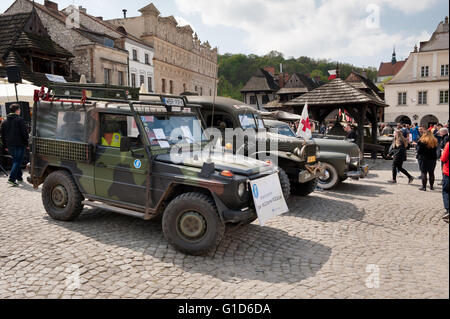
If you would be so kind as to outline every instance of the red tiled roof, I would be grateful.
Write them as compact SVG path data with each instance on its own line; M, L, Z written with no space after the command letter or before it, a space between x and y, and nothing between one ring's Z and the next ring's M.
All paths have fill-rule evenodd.
M406 60L404 61L398 61L394 64L390 63L392 62L383 63L383 61L380 65L380 67L377 75L380 77L385 76L393 76L397 74L406 62Z

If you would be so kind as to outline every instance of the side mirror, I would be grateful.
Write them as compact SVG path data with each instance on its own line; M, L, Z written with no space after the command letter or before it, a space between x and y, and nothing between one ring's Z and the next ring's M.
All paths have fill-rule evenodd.
M131 151L131 142L129 138L127 137L122 137L121 139L120 148L120 152L127 152Z

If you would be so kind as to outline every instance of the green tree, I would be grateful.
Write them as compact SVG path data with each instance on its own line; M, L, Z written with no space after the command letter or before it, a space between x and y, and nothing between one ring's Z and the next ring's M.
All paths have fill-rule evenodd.
M239 92L242 88L259 68L270 67L274 67L278 74L280 64L283 64L283 71L292 74L296 72L312 77L318 76L322 82L328 82L328 70L336 69L339 64L340 73L340 77L345 79L349 75L352 70L361 73L364 69L345 63L337 63L339 62L323 59L314 59L303 56L297 58L293 57L285 58L281 52L276 51L272 51L265 55L261 56L253 54L248 55L240 54L232 54L228 53L218 56L219 74L218 95L225 96L240 100L243 95ZM377 73L377 68L370 67L365 69L369 80L375 80Z

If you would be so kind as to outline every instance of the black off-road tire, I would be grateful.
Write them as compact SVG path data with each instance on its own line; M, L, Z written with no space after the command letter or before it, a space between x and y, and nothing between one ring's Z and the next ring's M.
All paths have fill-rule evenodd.
M302 196L306 196L312 193L315 189L317 185L318 184L317 179L314 179L310 181L305 183L297 183L299 182L293 183L293 184L291 188L291 193L294 195Z
M199 193L185 193L173 199L168 205L164 212L162 219L162 226L163 232L168 242L174 246L178 250L184 253L192 255L206 255L215 250L222 239L225 232L225 224L222 222L215 204L212 198L206 195ZM182 218L192 212L193 212L202 218L206 226L204 232L199 238L191 240L184 235L181 229L181 223Z
M337 171L335 167L332 165L328 163L322 163L324 166L329 175L329 178L325 181L323 181L319 178L317 179L319 187L325 190L329 190L334 188L340 184L340 179Z
M77 218L83 210L83 197L71 175L66 171L61 170L51 173L45 180L42 190L42 199L44 207L49 216L56 220L63 221L71 221ZM56 204L53 198L54 189L58 187L61 190L65 190L67 198L67 202L63 207Z
M283 169L279 168L279 173L278 173L282 190L286 202L287 202L290 196L291 192L291 188L290 181L288 176Z

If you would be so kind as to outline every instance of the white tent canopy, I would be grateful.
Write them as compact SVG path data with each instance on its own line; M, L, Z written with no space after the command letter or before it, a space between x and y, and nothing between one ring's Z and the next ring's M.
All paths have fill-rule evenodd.
M14 84L9 83L2 81L0 83L0 104L4 104L8 102L16 102L16 95L15 91ZM29 84L17 84L17 92L19 101L25 101L33 104L34 90L38 90L41 88L33 85Z

